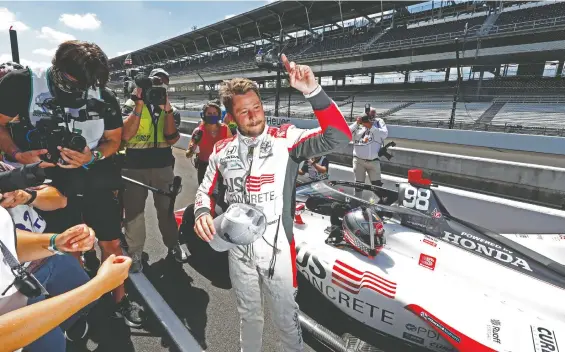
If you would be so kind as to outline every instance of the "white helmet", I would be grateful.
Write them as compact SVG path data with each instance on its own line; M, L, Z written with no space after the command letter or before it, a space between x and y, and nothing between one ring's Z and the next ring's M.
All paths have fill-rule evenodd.
M247 245L253 243L264 234L267 224L266 218L263 212L257 208L248 204L236 203L229 206L227 210L213 220L216 233L209 243L212 248L219 252L226 251L239 245Z

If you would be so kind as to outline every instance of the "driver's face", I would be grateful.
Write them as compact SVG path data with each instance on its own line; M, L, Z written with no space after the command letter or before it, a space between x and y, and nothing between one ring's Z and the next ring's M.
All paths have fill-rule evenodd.
M251 90L244 94L234 96L232 108L234 117L239 129L245 136L252 137L257 137L264 131L265 125L265 117L262 102L254 91Z

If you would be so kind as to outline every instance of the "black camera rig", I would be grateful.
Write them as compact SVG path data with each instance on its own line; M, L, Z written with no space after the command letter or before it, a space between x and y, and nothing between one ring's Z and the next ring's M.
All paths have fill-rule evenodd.
M10 192L37 186L43 184L46 178L44 170L39 166L40 162L29 164L8 171L0 172L0 192Z
M70 130L69 123L72 120L81 122L100 119L102 114L114 114L113 107L101 100L95 98L79 99L71 105L78 106L83 106L79 109L75 109L76 115L66 112L65 108L53 98L49 98L38 104L43 110L41 114L47 116L38 120L34 126L29 119L25 118L18 121L12 121L7 124L10 134L16 145L24 151L33 150L45 149L49 152L41 156L41 160L52 163L65 162L60 160L60 152L57 147L59 146L77 151L82 152L87 145L85 138L81 135Z
M396 144L393 140L382 147L381 148L378 153L379 158L380 157L384 156L390 161L393 156L393 155L388 152L388 148L391 147L395 147L396 145Z

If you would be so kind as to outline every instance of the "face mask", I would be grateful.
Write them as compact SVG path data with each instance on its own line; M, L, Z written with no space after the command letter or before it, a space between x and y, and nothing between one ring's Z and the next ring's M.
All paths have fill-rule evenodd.
M217 124L220 119L220 117L218 116L202 116L203 119L206 124Z

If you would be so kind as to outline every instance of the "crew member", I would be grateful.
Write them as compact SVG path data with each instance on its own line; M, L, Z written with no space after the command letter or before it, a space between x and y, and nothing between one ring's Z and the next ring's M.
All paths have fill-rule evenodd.
M221 115L221 109L218 101L211 101L204 105L202 115L203 122L198 126L197 130L200 130L202 134L200 140L197 145L199 151L197 154L197 172L198 184L201 184L208 166L208 161L214 145L217 142L221 140L233 136L228 126L220 121ZM194 139L191 139L186 154L188 158L192 157L195 151L196 147Z
M373 107L369 113L365 115L349 126L353 136L353 169L356 182L364 183L367 173L370 181L373 185L382 186L381 175L381 171L379 157L379 151L388 135L388 130L383 118L376 118L376 112Z
M298 175L308 175L309 181L315 181L328 179L329 163L327 156L318 156L320 157L311 158L304 162L302 167L298 171Z
M155 106L144 96L142 88L135 88L132 98L126 105L134 104L134 109L124 122L122 140L126 142L123 175L140 182L161 189L168 189L173 182L174 177L172 145L179 141L180 135L176 126L172 108L167 95L165 106ZM125 213L125 236L128 247L128 252L132 259L132 271L141 271L143 250L146 237L145 216L145 205L148 194L147 188L132 184L127 184L123 197ZM157 213L159 228L165 245L170 256L180 263L186 261L188 257L185 251L180 247L178 229L174 216L169 210L170 197L158 194L153 194L154 203ZM157 77L161 79L162 87L168 88L169 80L169 74L161 68L150 71L149 78Z
M59 326L82 309L113 289L122 284L127 277L131 260L126 257L109 256L101 266L95 278L74 289L51 298L45 299L50 292L42 288L33 274L24 274L27 270L19 263L38 260L52 256L56 253L69 253L77 251L85 251L91 249L94 243L93 229L80 225L59 234L36 234L16 229L10 215L4 208L0 207L0 293L0 333L3 350L20 352L24 348ZM15 286L14 282L17 277L22 278L27 277L24 281L31 284L37 289L25 290L29 285ZM46 351L64 352L67 346L51 346ZM29 299L40 302L27 305Z
M222 84L220 91L221 100L227 111L238 123L238 135L216 143L209 159L209 165L203 181L197 191L195 199L195 233L206 242L215 235L213 220L214 205L210 196L219 176L223 176L226 187L226 199L229 204L246 203L261 208L265 215L268 225L264 236L248 246L238 246L229 250L229 269L231 281L235 291L241 320L240 329L240 339L242 351L260 351L262 347L263 312L261 292L264 292L274 312L273 316L282 341L284 351L303 351L303 344L298 316L299 307L295 300L297 283L296 279L295 248L292 229L295 207L294 194L296 177L300 162L344 147L351 139L351 134L344 118L337 106L320 87L310 67L289 62L283 54L282 61L288 73L291 86L303 93L312 106L321 128L309 130L299 129L289 124L276 128L267 126L258 87L249 79L235 78Z
M0 149L16 164L27 164L41 161L40 156L47 154L47 150L32 150L26 138L13 140L6 123L18 117L22 123L12 126L34 126L41 118L51 119L53 115L49 102L65 110L65 114L75 116L68 124L73 132L85 138L87 145L81 152L59 145L62 160L56 164L44 162L47 177L53 181L52 185L59 189L68 199L68 205L63 209L41 213L47 223L46 231L59 233L72 226L84 222L95 230L104 260L112 254L121 255L122 213L118 192L122 186L120 171L115 162L115 156L120 145L123 123L117 98L106 86L109 76L108 58L99 46L93 43L73 40L60 44L49 67L43 75L37 75L28 69L16 70L9 73L0 81ZM127 325L141 327L143 309L127 297L124 286L120 285L113 292L116 317L123 317ZM98 264L95 251L85 252L85 266L93 275L96 270L94 263ZM97 111L87 106L87 101L103 107ZM76 117L89 117L84 121L78 121ZM28 129L32 127L18 127Z

